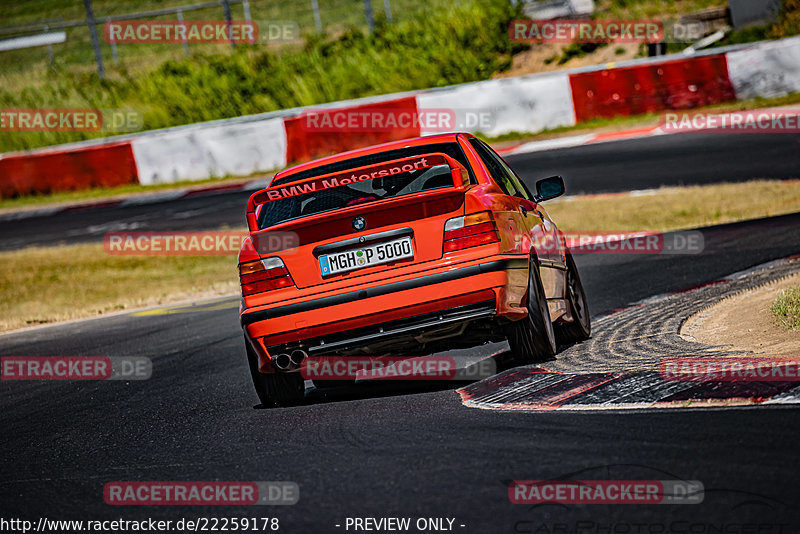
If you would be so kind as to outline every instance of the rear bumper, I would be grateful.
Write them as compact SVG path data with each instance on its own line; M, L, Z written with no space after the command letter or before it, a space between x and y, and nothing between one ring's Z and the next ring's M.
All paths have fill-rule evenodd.
M245 311L241 317L242 326L259 354L261 371L270 372L269 349L274 346L301 343L314 354L321 340L325 343L337 343L338 348L349 346L361 339L367 340L393 337L411 329L422 330L434 326L437 319L454 323L499 316L514 320L525 316L527 312L523 305L527 282L528 259L517 256L505 256L453 268L449 267L418 276L360 288L333 295Z
M303 340L302 345L310 356L326 356L338 351L345 351L359 348L372 343L398 338L403 336L407 337L433 330L440 331L450 329L455 326L474 321L487 319L497 316L496 301L493 299L456 307L369 326L353 330L349 330L317 338ZM277 346L271 346L266 348L271 354L273 348L277 351L286 352L289 348Z

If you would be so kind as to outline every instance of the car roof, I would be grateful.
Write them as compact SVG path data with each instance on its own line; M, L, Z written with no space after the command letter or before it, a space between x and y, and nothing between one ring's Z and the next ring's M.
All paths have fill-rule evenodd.
M456 142L459 135L470 137L474 137L474 135L463 132L453 132L419 137L400 140L353 150L322 158L290 167L279 172L271 179L270 184L277 180L281 180L286 178L293 174L324 166L333 163L367 155L413 146L418 146L428 144L434 144L444 142Z

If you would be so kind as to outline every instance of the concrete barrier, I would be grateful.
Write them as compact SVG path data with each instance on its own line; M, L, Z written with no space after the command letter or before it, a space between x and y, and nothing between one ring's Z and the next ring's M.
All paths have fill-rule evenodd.
M138 171L139 182L144 185L203 179L233 175L245 176L257 172L286 167L287 142L282 117L256 121L213 125L206 128L176 129L164 133L142 136L131 141Z
M458 131L479 132L492 136L513 132L535 132L558 127L574 125L576 121L568 75L563 73L506 78L456 86L440 90L423 91L417 97L417 104L420 111L443 109L453 110L458 123L454 129ZM422 134L439 133L438 129L422 128Z
M763 43L754 47L728 53L726 58L731 81L739 100L751 99L757 97L770 98L784 96L791 93L800 92L800 37L796 37L778 41Z

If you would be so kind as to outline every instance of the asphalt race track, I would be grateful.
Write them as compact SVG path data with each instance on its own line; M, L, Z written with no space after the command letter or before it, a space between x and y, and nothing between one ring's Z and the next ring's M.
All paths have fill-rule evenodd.
M560 174L565 177L569 194L611 192L658 187L664 185L699 185L712 183L745 181L756 178L783 179L797 178L797 170L800 163L800 136L776 134L769 135L702 133L687 133L594 144L560 150L517 155L509 159L520 174L532 182L544 176Z
M557 174L564 175L568 194L613 192L655 188L665 185L688 185L751 180L755 178L774 179L797 179L800 166L800 136L788 134L751 134L683 133L510 156L508 160L529 186L541 178ZM153 204L86 209L59 213L55 216L30 218L0 222L0 250L10 250L28 246L101 241L105 233L113 231L183 231L216 229L226 225L230 227L244 227L244 205L251 192L240 191L195 196Z
M153 361L153 377L148 381L67 382L2 382L0 424L4 437L0 507L24 518L74 519L240 517L278 517L281 533L344 532L347 517L454 517L454 531L468 533L778 533L800 533L799 486L796 478L800 412L792 407L569 413L517 413L464 408L455 389L464 384L362 385L324 395L309 389L305 405L288 409L259 409L248 375L237 314L236 297L35 329L0 336L0 355L149 356ZM797 136L732 135L700 140L695 133L518 156L511 161L528 180L560 171L580 191L603 191L762 177L795 178L800 156ZM744 269L800 252L800 214L704 229L705 250L699 255L581 255L576 257L594 315L655 295L707 283ZM300 503L281 507L112 507L102 501L105 482L130 480L294 481L300 485ZM513 480L575 479L698 480L705 486L704 502L690 505L520 505L509 502L508 483ZM191 200L192 205L151 205L149 209L119 216L118 222L139 216L153 225L143 229L197 229L200 222L234 224L242 214L242 196L220 195ZM3 223L3 243L23 231L53 243L58 233L108 214L101 209L72 214L76 220ZM200 209L181 227L162 215ZM475 350L504 350L502 345Z

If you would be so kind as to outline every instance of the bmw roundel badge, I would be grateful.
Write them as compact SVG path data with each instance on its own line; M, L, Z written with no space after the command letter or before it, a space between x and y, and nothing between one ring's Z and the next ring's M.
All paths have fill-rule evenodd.
M360 216L358 216L354 218L352 222L352 226L355 231L361 231L365 229L366 227L366 222L364 218Z

